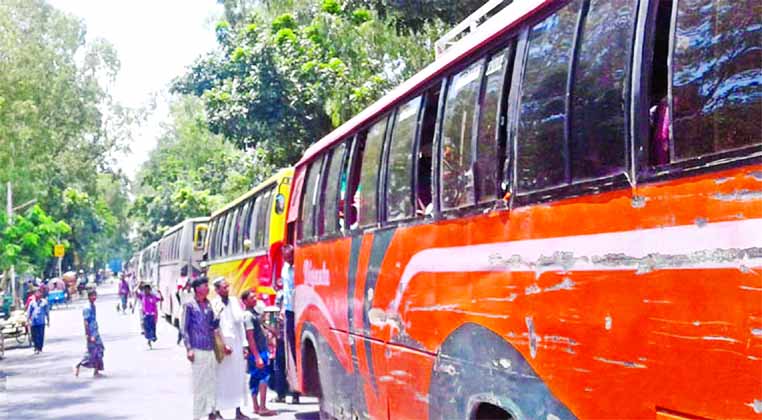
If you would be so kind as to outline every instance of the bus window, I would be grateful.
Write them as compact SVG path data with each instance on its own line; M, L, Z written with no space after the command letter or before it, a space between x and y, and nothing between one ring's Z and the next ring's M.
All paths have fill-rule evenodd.
M581 0L574 0L552 15L530 29L521 96L520 112L517 136L517 181L519 189L525 191L538 190L561 185L567 182L565 149L566 97L569 67Z
M443 209L448 209L462 207L474 203L474 178L472 168L472 145L475 125L474 120L479 93L481 76L483 72L484 59L476 62L452 77L449 83L445 104L441 148L442 164L441 168L442 204Z
M232 212L228 211L225 217L224 227L223 234L221 238L222 246L222 256L226 257L231 254L230 239L230 234L233 216L232 218Z
M671 32L672 0L661 0L658 4L655 26L653 57L650 79L649 114L650 123L649 132L649 164L653 166L660 166L670 163L670 146L668 92L668 86L669 72L668 68L669 44Z
M261 197L261 203L257 217L257 227L255 244L257 249L265 248L268 244L269 238L268 222L271 209L271 189L267 189L266 191L260 193Z
M253 198L248 198L244 204L243 211L241 221L241 246L244 253L250 251L250 246L248 247L244 246L245 241L251 241L250 234L250 229L253 205L252 204Z
M216 255L218 258L222 257L222 236L224 229L224 214L218 217L216 226L215 231L216 229L215 237L216 235Z
M413 167L414 159L412 158L414 142L416 135L418 123L418 118L422 100L420 96L400 106L394 114L393 125L388 154L386 192L386 218L390 221L399 220L412 217L414 213L412 187Z
M388 120L388 116L373 124L368 131L363 154L360 181L356 193L359 194L358 217L359 226L362 227L370 226L377 223L378 215L377 203L378 181L380 169L382 147Z
M315 220L314 213L316 197L319 191L318 184L319 186L320 173L322 162L322 157L318 157L310 164L303 190L304 190L301 204L300 231L300 239L310 239L315 235L314 222Z
M209 229L207 239L208 239L208 243L207 258L210 260L214 259L216 255L214 251L215 241L214 239L215 235L215 225L216 221L212 220L209 224Z
M323 202L320 207L321 213L318 224L320 228L320 235L330 235L336 233L338 228L339 204L339 198L340 185L344 182L341 178L343 168L346 143L341 143L331 151L329 159L326 164L327 170L324 187Z
M758 0L739 0L731 2L715 0L687 0L677 2L675 37L673 41L672 84L672 161L679 161L701 156L740 148L760 143L762 128L762 54L760 28L762 24L762 3Z
M499 167L500 161L504 155L504 140L498 135L499 119L499 114L504 107L500 103L501 99L507 97L507 92L503 94L503 89L508 59L514 54L512 45L510 48L500 51L490 58L485 72L479 118L477 145L476 178L478 202L482 203L496 199L499 187L498 183Z
M234 255L238 253L237 238L236 232L239 221L240 207L236 207L232 212L230 223L229 233L228 237L229 245L229 255Z
M416 190L416 215L420 216L432 214L433 210L431 205L432 201L432 161L433 141L436 130L439 101L442 83L440 81L426 91L425 96L425 101L421 123L420 134L417 147Z
M625 168L625 128L626 103L624 95L635 14L634 3L630 0L592 0L581 30L577 48L578 56L574 71L574 81L571 93L571 128L569 135L571 153L571 172L573 180L593 179L623 172Z
M348 203L345 206L345 214L342 223L342 229L356 229L358 226L358 220L359 204L358 189L360 182L362 165L361 165L364 155L365 145L367 137L367 131L363 131L355 136L353 143L349 165L347 173L347 179L345 183L346 189L343 193L343 200Z
M263 204L262 196L263 195L259 194L252 198L253 202L252 211L252 215L250 220L249 231L249 235L251 243L252 250L257 248L256 237L257 239L257 231L258 227L257 220L261 212L260 209Z
M270 236L271 228L270 230L271 217L273 213L274 209L274 201L276 194L276 187L274 186L268 190L266 198L265 217L266 217L265 228L265 232L264 245L269 248L270 242Z

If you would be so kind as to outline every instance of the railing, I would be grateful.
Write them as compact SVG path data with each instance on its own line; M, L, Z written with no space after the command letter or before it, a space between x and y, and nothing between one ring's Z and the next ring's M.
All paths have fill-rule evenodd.
M448 48L455 44L460 40L472 33L481 25L487 21L498 12L513 1L511 0L490 0L453 28L440 38L435 44L436 56L439 57L446 52Z

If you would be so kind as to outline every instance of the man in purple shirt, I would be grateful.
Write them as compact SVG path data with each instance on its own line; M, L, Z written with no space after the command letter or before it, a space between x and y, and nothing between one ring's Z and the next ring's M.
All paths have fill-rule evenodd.
M145 334L145 338L147 339L149 348L152 348L152 342L156 342L156 325L158 313L157 306L157 302L163 301L163 297L160 291L158 296L153 294L150 285L145 285L142 292L137 293L138 298L141 300L143 311L143 323Z
M183 318L182 333L187 352L187 358L191 362L193 393L193 418L200 418L208 415L208 419L216 419L216 368L217 362L214 352L215 335L222 341L219 331L219 321L215 317L210 303L207 298L209 292L208 279L204 274L191 283L194 293L194 299L183 306ZM230 354L232 350L226 347L225 353Z

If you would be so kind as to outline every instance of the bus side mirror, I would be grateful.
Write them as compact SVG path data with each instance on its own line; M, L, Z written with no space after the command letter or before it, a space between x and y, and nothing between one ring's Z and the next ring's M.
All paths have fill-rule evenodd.
M249 251L251 249L252 243L250 239L245 239L243 242L243 248L245 251Z

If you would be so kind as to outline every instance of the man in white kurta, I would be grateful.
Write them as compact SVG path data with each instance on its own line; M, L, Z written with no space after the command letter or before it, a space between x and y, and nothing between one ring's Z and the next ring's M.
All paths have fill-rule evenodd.
M229 286L225 279L220 277L213 281L217 295L212 304L215 313L219 320L219 331L226 345L232 350L232 354L226 356L217 366L217 382L216 386L217 406L218 410L226 410L236 408L236 419L242 420L249 419L241 411L241 407L248 405L247 372L247 363L244 357L243 350L246 345L246 338L244 326L244 310L239 300L234 296L229 296Z

